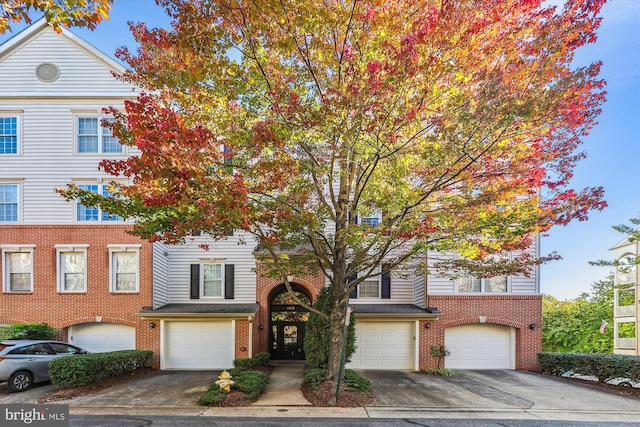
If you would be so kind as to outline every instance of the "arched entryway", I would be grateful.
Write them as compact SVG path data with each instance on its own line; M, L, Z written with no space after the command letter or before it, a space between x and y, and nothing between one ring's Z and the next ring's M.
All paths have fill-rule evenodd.
M309 314L307 310L295 301L295 300L283 284L274 291L270 300L270 322L269 333L271 359L294 359L304 360L305 358L303 345L305 333L305 324L308 319ZM293 284L292 288L298 299L306 304L311 305L311 299L308 293L302 288Z

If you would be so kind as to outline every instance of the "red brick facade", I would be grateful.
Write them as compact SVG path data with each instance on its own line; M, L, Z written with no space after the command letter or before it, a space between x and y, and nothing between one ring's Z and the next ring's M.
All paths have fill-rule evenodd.
M456 326L482 323L509 326L515 328L515 369L522 370L538 370L536 354L541 351L542 325L542 295L537 295L440 295L429 297L429 305L435 307L443 313L439 320L431 322L431 327L426 330L422 321L420 325L420 359L419 363L420 369L436 368L437 360L430 356L430 346L434 344L444 344L445 329ZM535 324L534 329L529 328L531 324Z
M149 349L159 352L159 334L148 326L149 322L141 320L137 315L143 307L152 305L152 250L150 244L126 233L132 226L107 224L103 225L22 225L0 226L0 245L34 245L34 283L33 292L12 293L3 291L0 295L0 323L46 323L59 330L58 339L67 340L69 326L85 323L100 322L121 324L136 327L136 345L138 349ZM109 274L109 253L108 248L109 244L141 245L139 253L139 292L115 293L110 291ZM87 292L59 292L57 286L58 270L55 245L87 245ZM2 277L2 263L0 263L0 277Z

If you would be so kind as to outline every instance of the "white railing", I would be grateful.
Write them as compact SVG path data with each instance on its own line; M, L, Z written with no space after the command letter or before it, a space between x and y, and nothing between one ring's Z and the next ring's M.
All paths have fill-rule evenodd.
M615 348L618 349L635 349L636 347L636 339L634 338L616 338L615 341Z
M616 306L615 309L615 317L623 317L634 316L636 312L636 308L635 305L627 305L625 306Z

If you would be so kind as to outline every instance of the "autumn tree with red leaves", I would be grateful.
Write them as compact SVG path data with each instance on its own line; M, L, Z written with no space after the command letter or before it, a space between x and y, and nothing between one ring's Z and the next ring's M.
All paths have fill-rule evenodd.
M205 231L215 238L223 238L230 227L255 234L265 255L266 274L287 282L287 275L306 269L326 273L333 301L328 379L338 376L343 326L350 292L366 278L381 274L381 265L390 270L423 260L427 251L460 253L463 259L441 261L450 271L491 274L525 274L541 260L524 254L507 262L489 255L527 249L537 234L572 220L586 220L588 211L605 207L600 187L576 191L569 186L575 164L582 158L581 140L592 127L604 101L603 81L598 79L599 63L577 69L570 64L577 47L594 42L603 0L569 0L562 10L543 8L537 0L292 1L288 0L158 0L173 20L172 29L148 29L143 23L131 26L140 48L134 53L122 48L117 55L132 67L125 78L147 92L126 104L126 112L110 111L115 117L114 132L124 144L137 147L142 154L124 161L103 161L102 169L130 183L114 183L113 195L106 198L69 186L64 195L135 220L135 235L178 244L193 228ZM380 214L380 225L360 224L352 219Z
M103 19L107 19L113 0L2 0L0 4L0 35L11 28L11 23L23 22L30 24L34 15L43 14L46 20L53 25L55 29L59 31L60 26L83 26L94 30Z

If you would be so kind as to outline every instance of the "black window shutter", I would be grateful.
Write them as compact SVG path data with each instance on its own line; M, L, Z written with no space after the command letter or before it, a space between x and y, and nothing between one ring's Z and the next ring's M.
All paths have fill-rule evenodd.
M350 295L350 298L358 298L357 285L352 291ZM357 273L350 275L347 282L350 283L355 280L357 279Z
M190 292L190 299L199 299L200 281L200 264L191 264Z
M225 264L225 299L234 299L234 264Z
M382 268L381 285L381 299L390 299L390 295L391 281L390 273L388 269L388 265L383 264Z

